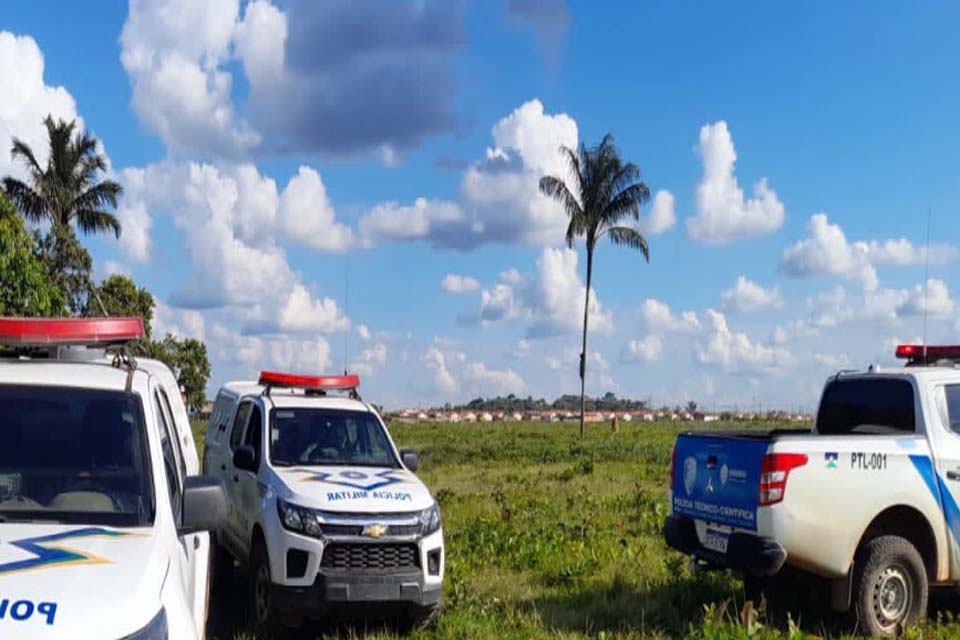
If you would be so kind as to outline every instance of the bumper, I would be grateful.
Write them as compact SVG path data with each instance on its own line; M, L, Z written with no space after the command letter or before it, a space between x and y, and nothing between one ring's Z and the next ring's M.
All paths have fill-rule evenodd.
M782 545L774 540L742 532L730 533L726 554L720 553L704 548L699 540L694 521L690 518L671 515L666 520L663 533L668 546L704 562L712 568L727 569L756 576L771 576L777 573L786 561L787 554Z
M318 574L313 585L308 587L292 587L273 585L273 601L277 609L285 613L314 617L333 610L348 609L353 605L362 605L366 614L370 614L370 606L382 607L383 611L425 608L441 603L442 585L428 585L424 583L422 573L418 571L404 574L374 575L364 575L336 572Z

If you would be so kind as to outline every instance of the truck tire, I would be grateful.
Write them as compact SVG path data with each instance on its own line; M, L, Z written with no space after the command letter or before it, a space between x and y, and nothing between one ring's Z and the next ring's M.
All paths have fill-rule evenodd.
M234 567L234 560L231 554L219 543L215 534L210 535L210 555L211 573L210 580L214 585L214 591L222 592L232 584Z
M875 637L895 637L905 628L926 616L928 597L928 581L922 558L914 546L907 540L899 536L885 535L874 538L866 543L857 554L854 570L853 591L853 610L859 630Z
M267 551L265 545L261 542L256 542L251 555L250 572L250 614L254 625L260 635L266 638L271 638L283 629L282 625L273 602L273 585Z
M422 630L434 628L438 623L441 607L440 603L423 607L419 607L412 612L410 616L410 620L413 630Z

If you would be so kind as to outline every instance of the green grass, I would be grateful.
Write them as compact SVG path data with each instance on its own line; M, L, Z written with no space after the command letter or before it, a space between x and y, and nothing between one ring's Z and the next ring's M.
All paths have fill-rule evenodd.
M802 599L791 618L781 615L773 623L761 612L745 609L741 584L728 574L691 574L685 557L666 548L659 531L668 512L666 486L671 448L680 424L624 424L616 435L605 425L590 425L586 440L580 440L572 424L393 425L390 430L398 445L421 452L420 476L441 503L447 550L447 569L443 612L437 628L412 634L413 639L647 638L778 638L836 634L843 621L821 611L803 611ZM239 585L235 594L214 600L215 617L222 622L212 631L222 640L255 637L239 623L245 604ZM326 635L379 639L393 636L396 632L335 629L308 629L303 637ZM960 627L944 622L910 632L918 637L960 637Z

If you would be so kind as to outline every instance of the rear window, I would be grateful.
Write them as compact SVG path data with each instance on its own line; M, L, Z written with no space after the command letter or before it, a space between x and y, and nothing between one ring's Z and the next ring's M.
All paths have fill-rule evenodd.
M828 384L824 392L817 419L817 432L826 435L861 434L891 434L914 433L916 424L913 387L908 380L875 378L871 379L860 379L836 380Z

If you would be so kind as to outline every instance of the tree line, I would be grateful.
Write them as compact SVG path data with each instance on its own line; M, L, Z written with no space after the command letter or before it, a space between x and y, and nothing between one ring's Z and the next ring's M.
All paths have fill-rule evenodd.
M49 116L44 121L48 136L48 156L44 163L39 162L34 149L18 138L13 139L10 155L26 169L26 179L4 176L0 193L0 315L22 317L84 317L137 316L143 320L147 338L135 347L135 354L160 360L171 368L185 392L189 406L199 409L206 401L206 385L211 373L206 346L202 341L169 334L154 339L152 323L156 304L152 294L125 275L111 275L98 283L93 276L93 258L77 237L77 230L83 234L112 233L119 239L123 227L114 212L123 193L122 185L106 177L108 166L97 139L87 132L78 130L75 121L55 120Z

